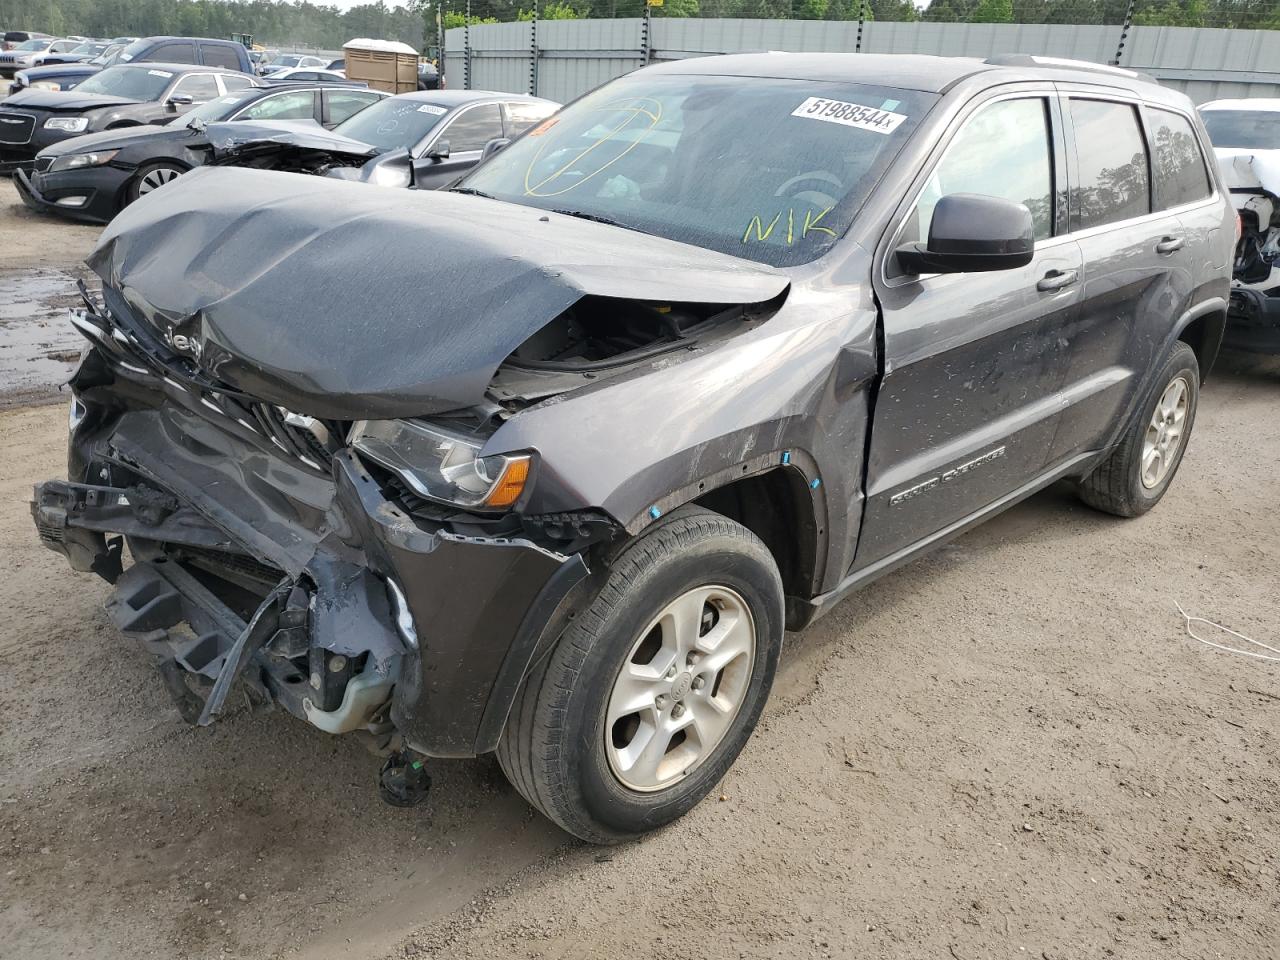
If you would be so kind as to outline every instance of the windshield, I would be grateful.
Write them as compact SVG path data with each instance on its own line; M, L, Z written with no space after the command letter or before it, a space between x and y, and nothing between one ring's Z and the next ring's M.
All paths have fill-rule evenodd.
M843 234L871 188L937 96L871 85L744 77L659 75L641 72L604 85L539 125L464 179L463 186L515 203L609 220L634 229L777 266L805 263L821 255Z
M70 51L71 54L80 55L98 55L105 49L105 45L90 43L83 43L78 45Z
M121 65L107 68L81 82L76 89L77 93L110 95L141 101L157 101L174 76L172 71L140 66L134 67Z
M415 98L391 97L371 105L335 127L333 132L370 144L379 154L402 147L411 149L433 128L448 111L445 107L427 103Z
M297 55L286 55L278 57L267 66L282 69L297 67L301 61L301 56Z
M31 51L42 50L51 45L52 41L36 39L28 40L13 48L16 51Z
M205 123L226 120L243 104L255 98L261 92L256 88L249 88L243 92L220 97L195 107L186 113L184 121L187 126L199 126Z
M1280 111L1224 110L1206 110L1201 113L1211 141L1215 147L1230 148L1280 149Z

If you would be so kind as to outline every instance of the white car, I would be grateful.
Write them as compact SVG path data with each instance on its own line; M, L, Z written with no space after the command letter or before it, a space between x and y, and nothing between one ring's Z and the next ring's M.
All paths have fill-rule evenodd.
M284 80L297 81L333 81L342 82L346 80L345 73L339 71L306 67L299 67L275 71L266 75L264 79L270 81L280 81Z
M0 75L11 78L17 70L32 67L40 56L52 52L68 52L79 45L79 41L48 37L30 39L14 47L10 50L0 55Z
M1232 199L1240 217L1241 236L1237 247L1226 341L1229 345L1261 352L1280 353L1280 99L1226 99L1205 103L1199 108Z

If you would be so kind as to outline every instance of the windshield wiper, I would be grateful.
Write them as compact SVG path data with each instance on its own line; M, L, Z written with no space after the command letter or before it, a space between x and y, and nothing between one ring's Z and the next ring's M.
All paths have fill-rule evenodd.
M552 212L563 215L631 230L635 230L636 228L607 217L582 211L559 209L553 209Z
M456 192L462 194L477 196L488 199L496 199L492 195L474 188L468 187L458 187L449 189L449 192Z

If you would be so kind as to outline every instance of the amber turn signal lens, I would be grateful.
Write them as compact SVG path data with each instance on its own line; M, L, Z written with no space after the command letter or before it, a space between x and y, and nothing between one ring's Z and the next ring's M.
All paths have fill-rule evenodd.
M527 481L530 470L530 457L522 457L508 460L502 475L485 502L486 506L494 508L507 508L514 504L519 498Z

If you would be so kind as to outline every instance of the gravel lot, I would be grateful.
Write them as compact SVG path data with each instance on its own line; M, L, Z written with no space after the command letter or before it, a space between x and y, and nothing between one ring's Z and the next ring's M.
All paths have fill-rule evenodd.
M64 472L65 408L47 403L76 343L57 319L97 230L29 217L0 180L0 349L1 543L11 558L0 591L10 622L0 641L0 953L15 958L509 957L868 958L1280 957L1280 665L1219 652L1188 639L1174 604L1280 647L1280 592L1277 581L1280 362L1229 355L1206 388L1189 453L1168 497L1150 516L1127 522L1097 515L1057 487L856 595L805 634L789 636L774 702L719 794L665 832L617 849L587 848L534 816L488 759L434 764L435 790L427 806L410 812L383 806L373 789L377 762L354 743L328 737L281 714L239 713L204 731L183 725L144 654L115 634L100 608L106 589L37 544L26 507L32 482Z

